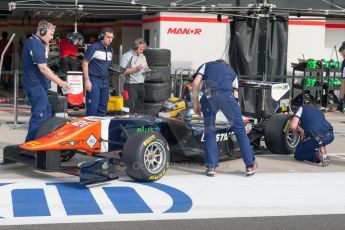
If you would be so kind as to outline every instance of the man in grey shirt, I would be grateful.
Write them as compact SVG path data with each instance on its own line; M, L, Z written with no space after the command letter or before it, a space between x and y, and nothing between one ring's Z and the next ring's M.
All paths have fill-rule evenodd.
M128 107L131 113L138 113L143 112L144 108L144 103L145 93L144 86L145 76L145 72L149 71L146 59L143 53L146 47L146 42L141 38L139 38L134 41L133 47L129 51L122 55L120 62L120 66L123 68L126 68L125 75L125 81L124 88L128 93L128 98L125 98L125 106Z

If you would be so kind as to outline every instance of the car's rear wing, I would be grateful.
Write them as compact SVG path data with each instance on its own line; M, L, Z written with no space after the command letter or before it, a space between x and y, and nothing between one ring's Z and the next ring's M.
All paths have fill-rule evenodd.
M248 78L253 76L246 75L246 76L239 76L240 100L241 107L243 115L251 116L259 119L263 119L269 117L273 114L282 111L287 112L291 112L290 103L290 87L288 83L282 82L286 79L280 78L278 82L273 81L269 81L257 80L257 75L255 79L247 79ZM242 79L245 77L246 79Z

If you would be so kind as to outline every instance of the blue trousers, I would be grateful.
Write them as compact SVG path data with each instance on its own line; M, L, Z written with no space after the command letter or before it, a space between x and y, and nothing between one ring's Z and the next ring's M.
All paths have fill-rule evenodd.
M43 86L37 85L38 86L30 87L24 87L25 92L28 98L29 102L31 106L31 117L29 123L28 133L25 140L27 142L35 139L36 133L38 129L44 121L48 119L52 116L51 111L50 103L49 102L47 90Z
M212 92L212 98L207 99L204 95L200 101L204 118L204 122L205 128L204 132L205 158L205 163L206 167L210 167L214 168L218 166L218 147L216 141L216 130L215 126L216 114L218 110L222 111L227 119L231 128L234 132L240 147L241 154L246 167L253 165L255 158L253 153L250 147L250 142L246 132L240 108L237 102L233 96L229 95L229 92Z
M86 91L86 116L99 116L103 117L106 116L107 107L109 98L109 83L107 78L102 80L102 79L91 77L90 76L90 80L92 84L92 88L91 92Z
M295 151L294 156L295 159L301 161L307 161L315 163L319 163L319 159L317 157L318 148L322 146L325 146L329 144L334 140L334 137L333 132L331 135L327 135L324 139L321 144L316 141L313 139L308 139L299 143Z

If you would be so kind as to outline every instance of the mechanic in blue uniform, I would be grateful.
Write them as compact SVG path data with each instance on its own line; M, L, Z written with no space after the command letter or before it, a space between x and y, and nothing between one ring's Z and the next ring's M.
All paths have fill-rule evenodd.
M239 87L236 72L223 60L221 59L203 64L196 72L192 88L192 94L194 110L196 114L200 115L202 110L205 128L204 133L206 176L215 176L215 170L218 166L218 149L216 141L216 130L215 125L216 115L219 110L223 112L236 136L246 168L246 175L248 176L252 175L257 171L258 167L255 157L250 147L249 139L246 133L245 127L239 105L238 104L238 91L233 86ZM200 87L203 94L199 102L199 97Z
M38 23L36 34L27 39L23 48L23 87L31 106L31 116L29 124L28 133L25 140L26 142L35 139L35 136L38 129L43 122L51 117L51 109L48 97L48 90L51 86L49 81L52 81L65 90L69 92L70 88L68 83L62 80L56 75L53 72L48 66L48 61L49 41L53 39L56 26L44 20Z
M299 133L301 140L296 149L294 155L295 159L301 161L307 161L318 164L321 163L325 168L329 163L329 158L327 154L326 145L330 144L334 139L333 128L330 123L326 120L324 115L322 111L315 107L315 102L307 95L305 95L306 104L299 108L291 120L290 125L290 129L295 133Z
M99 40L88 47L84 55L84 59L82 65L84 81L86 92L86 116L106 116L107 107L109 98L109 84L108 80L109 76L109 72L108 67L110 66L113 54L113 50L110 45L114 37L114 31L110 28L103 28L99 36Z
M344 59L341 66L343 72L342 73L342 77L340 90L338 100L338 105L337 107L340 112L343 112L344 110L344 106L345 102L344 98L345 88L345 40L340 47L339 50L340 54L342 55Z

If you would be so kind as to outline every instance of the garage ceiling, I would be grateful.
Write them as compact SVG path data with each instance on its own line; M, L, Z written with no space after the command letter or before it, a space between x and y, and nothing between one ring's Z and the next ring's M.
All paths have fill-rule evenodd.
M20 1L1 1L0 6L0 14L8 16L21 16L26 15L46 17L60 17L71 16L77 12L79 18L94 20L101 19L117 20L118 19L136 19L140 18L145 14L151 14L162 11L167 12L174 12L217 13L228 15L247 15L254 16L271 12L280 13L287 13L291 15L325 16L341 18L345 18L345 1L341 0L273 0L269 1L261 0L257 1L249 0L59 0L24 0ZM10 5L11 11L8 11Z

